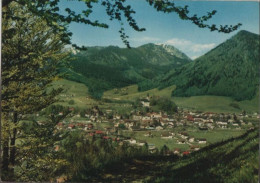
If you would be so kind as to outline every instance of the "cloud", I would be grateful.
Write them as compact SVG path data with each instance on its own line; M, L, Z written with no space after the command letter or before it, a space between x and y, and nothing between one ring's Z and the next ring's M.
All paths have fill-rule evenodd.
M168 40L163 43L165 44L172 45L184 52L199 53L203 52L208 51L216 46L216 44L215 43L203 44L195 43L188 40L176 38L175 38Z

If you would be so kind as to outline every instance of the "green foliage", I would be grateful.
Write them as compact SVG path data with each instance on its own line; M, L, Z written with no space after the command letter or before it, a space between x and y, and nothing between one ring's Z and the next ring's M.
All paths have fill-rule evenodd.
M104 23L100 23L100 21L96 20L92 21L89 17L93 12L93 6L96 4L103 6L106 13L110 20L115 20L119 22L121 26L119 30L120 36L124 44L130 49L130 44L128 40L129 36L127 36L125 32L123 19L125 19L128 25L136 31L140 32L145 31L145 28L140 28L133 16L136 12L132 9L131 5L127 4L127 1L123 0L111 1L113 0L103 0L99 1L95 0L78 0L86 4L86 6L81 13L77 13L70 8L72 7L66 7L62 10L66 13L61 13L59 4L60 0L47 0L43 1L23 0L4 0L2 5L4 8L9 6L14 1L20 4L20 5L28 8L30 12L37 16L41 16L47 23L51 27L56 30L56 33L62 33L61 41L66 44L72 44L72 46L79 49L85 49L85 47L80 47L75 44L71 43L72 32L69 31L67 24L74 23L82 23L84 24L102 28L109 28L108 24ZM212 18L216 13L216 11L209 12L201 17L199 17L195 14L196 15L189 15L188 6L176 6L174 2L164 1L154 1L146 0L149 5L153 7L156 11L166 13L176 13L180 19L189 21L194 24L200 28L206 28L212 31L216 31L220 32L229 33L238 29L242 24L233 25L220 25L219 27L214 24L210 25L205 22Z
M38 112L56 101L56 96L63 90L60 88L49 90L47 89L53 80L57 79L59 75L58 71L58 67L66 65L67 53L60 51L64 48L64 44L60 40L62 36L60 32L56 34L55 30L46 24L48 23L28 10L28 7L22 6L16 3L12 3L3 10L3 15L2 34L3 38L2 61L2 68L3 72L1 77L2 81L2 112L7 134L4 138L5 145L3 155L3 171L5 175L4 179L12 181L15 177L14 167L19 166L24 166L25 162L21 162L17 160L17 141L24 133L18 124L19 120L23 119L25 115L32 114ZM41 171L40 168L34 170L35 174ZM24 155L22 150L19 155ZM46 163L45 159L43 164Z
M173 101L172 102L170 98L166 97L159 97L153 96L150 102L150 105L153 106L157 106L159 110L161 110L168 113L168 114L172 114L176 112L177 112L177 106Z
M75 103L75 101L73 100L71 100L67 103L70 105L74 105Z
M147 182L196 182L209 182L216 183L223 182L227 183L244 182L258 182L258 171L259 167L258 160L258 141L259 133L257 129L253 129L248 131L244 134L238 137L230 139L210 145L197 152L192 153L189 157L182 158L174 162L170 161L168 165L162 164L160 170L164 169L164 171L160 172L160 176L155 180L151 179Z
M16 159L17 163L15 174L15 180L23 182L34 181L48 181L52 178L62 175L64 170L69 164L64 155L54 148L61 146L59 144L61 140L68 135L62 131L57 131L56 127L57 123L66 117L69 113L69 111L65 109L65 110L59 112L63 112L63 116L56 114L52 113L49 119L41 122L31 121L29 125L27 121L26 125L21 125L20 131L23 131L23 134L19 136L19 142L20 142L17 146L18 151Z
M169 146L168 148L165 144L160 150L160 154L162 155L166 155L169 150Z
M64 172L67 172L68 177L68 181L78 181L82 182L94 180L91 178L98 176L100 172L105 168L108 168L114 166L114 164L122 161L127 158L140 157L138 156L148 155L148 146L146 145L141 148L127 145L129 144L118 145L120 144L111 140L102 139L101 137L95 137L86 139L84 133L80 131L74 131L69 134L61 143L61 150L64 155L64 157L69 164L68 169Z
M167 74L162 78L158 82L161 88L175 84L177 89L173 91L173 96L185 97L203 95L208 95L229 96L238 101L252 99L256 94L257 89L259 85L258 80L259 52L259 35L254 34L246 31L240 31L240 32L225 42L221 44L203 56L190 63L172 71Z
M190 59L184 54L175 48L171 46L166 47L152 44L147 44L137 48L125 49L113 46L105 47L89 47L87 52L82 52L72 56L74 61L71 62L71 69L61 69L61 72L66 72L67 78L71 80L83 83L89 88L89 92L94 98L99 99L102 97L104 91L114 88L118 88L142 82L146 82L151 83L150 80L170 70L170 69L179 67L184 64L190 62ZM139 90L147 89L141 83ZM127 92L122 91L121 95L127 95Z
M119 124L118 128L121 129L126 129L125 125L123 124Z

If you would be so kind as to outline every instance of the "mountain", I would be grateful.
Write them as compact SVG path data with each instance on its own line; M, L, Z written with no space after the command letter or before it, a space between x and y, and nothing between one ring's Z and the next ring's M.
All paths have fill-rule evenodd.
M163 88L167 86L173 85L177 86L175 91L173 91L173 96L178 96L185 97L189 96L208 95L229 96L236 100L244 100L253 98L256 94L257 89L259 85L259 35L254 34L247 31L240 31L234 36L199 58L198 57L195 61L176 69L170 71L162 78L153 83L158 83L159 87Z
M136 48L126 49L128 48L120 48L116 46L100 47L88 47L88 51L82 51L73 55L73 60L71 63L71 69L64 69L69 73L66 79L68 79L84 83L89 87L89 92L97 98L102 96L103 91L114 88L127 86L132 84L136 84L143 81L152 79L171 70L171 69L176 68L191 62L191 59L177 49L172 46L164 45L157 45L149 43Z

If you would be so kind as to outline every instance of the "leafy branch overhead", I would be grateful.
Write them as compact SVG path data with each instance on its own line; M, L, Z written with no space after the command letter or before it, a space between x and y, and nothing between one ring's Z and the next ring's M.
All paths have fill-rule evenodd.
M97 27L105 28L109 28L109 25L107 23L103 23L97 20L91 20L89 17L91 13L93 13L93 4L99 4L105 7L106 13L111 21L116 20L120 22L121 26L120 31L119 29L120 36L125 45L130 48L130 44L128 40L129 37L127 35L124 28L124 22L127 22L129 26L135 30L140 32L145 31L145 28L140 28L133 16L137 12L128 4L126 0L81 0L75 1L75 3L84 2L86 7L81 13L77 13L68 7L65 9L66 15L60 13L59 4L60 0L44 0L46 1L38 0L2 0L2 6L4 7L8 6L12 1L14 1L22 5L27 7L32 13L45 19L49 26L55 28L56 32L62 32L62 41L67 44L72 44L72 46L79 49L85 49L85 47L80 47L75 44L71 43L72 32L70 32L67 25L73 22L77 23L81 23ZM147 3L159 12L168 13L174 13L178 14L180 19L189 21L194 24L200 28L206 28L212 31L216 31L224 33L229 33L238 29L242 25L239 23L236 25L222 25L218 26L214 24L210 25L205 23L210 19L216 14L216 10L209 12L205 15L200 17L195 14L191 16L189 11L188 6L176 6L174 2L169 0L146 0Z

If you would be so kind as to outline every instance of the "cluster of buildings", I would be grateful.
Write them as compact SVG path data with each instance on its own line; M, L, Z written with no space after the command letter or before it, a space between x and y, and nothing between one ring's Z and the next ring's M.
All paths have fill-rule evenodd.
M57 128L59 130L68 130L81 129L85 131L87 137L97 137L108 140L108 139L119 142L120 144L127 143L131 145L142 146L146 144L146 142L142 140L138 140L134 137L125 137L122 132L127 131L143 131L145 137L153 137L154 133L159 134L161 139L174 140L178 144L188 144L191 150L183 152L179 149L171 150L169 154L177 154L186 155L191 152L199 150L201 144L206 144L208 139L202 138L195 138L184 131L176 132L175 128L180 129L177 127L192 127L198 130L212 130L216 128L226 129L230 128L239 129L244 125L251 125L243 121L245 114L241 114L237 115L233 114L223 114L208 112L203 113L203 112L180 111L171 116L164 112L149 112L145 113L138 111L132 111L129 116L125 117L116 113L114 115L112 110L107 110L103 112L97 107L93 107L93 110L85 113L83 122L82 120L82 116L76 114L76 118L71 118L70 121L65 121L58 123ZM156 148L153 144L148 144L150 152L154 152ZM81 122L77 121L77 117L81 117ZM105 123L107 125L99 125Z

